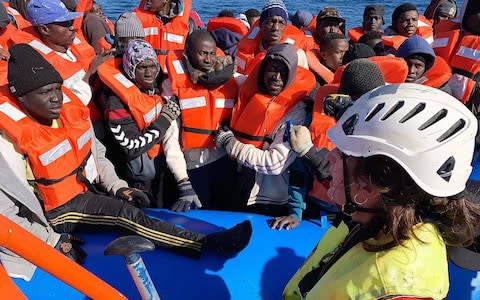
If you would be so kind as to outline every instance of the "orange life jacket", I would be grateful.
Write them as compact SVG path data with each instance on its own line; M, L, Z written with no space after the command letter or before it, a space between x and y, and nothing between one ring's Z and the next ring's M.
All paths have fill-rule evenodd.
M30 45L38 52L59 72L63 79L66 86L69 86L68 82L74 82L78 80L82 80L88 70L90 64L93 60L95 53L92 47L87 43L76 37L73 43L69 48L75 56L78 62L73 62L63 58L53 50L42 42L35 29L31 28L33 30L24 31L20 31L10 38L14 45L15 44L25 43ZM83 49L91 49L92 52L86 51ZM84 43L87 45L82 45Z
M327 84L320 87L315 97L312 117L312 121L310 125L310 131L313 144L316 148L325 148L332 150L335 146L330 140L327 135L327 131L336 124L335 119L323 113L323 102L325 96L338 92L339 84ZM326 201L329 200L327 193L329 186L328 182L321 182L314 178L312 187L308 194L310 199Z
M32 25L27 19L26 19L15 9L11 7L10 6L8 2L3 2L2 0L2 3L6 9L8 15L12 16L15 22L18 29L22 29L33 26Z
M101 65L99 66L97 71L101 81L107 86L120 98L123 103L127 105L131 114L139 129L143 129L147 127L160 116L163 103L162 97L159 95L148 95L141 92L139 88L124 75L120 68L122 62L122 58L110 58ZM156 144L146 152L150 158L156 157L162 150L161 144Z
M424 85L436 88L440 88L446 84L452 76L452 72L450 67L445 61L442 57L437 56L433 65L424 75L426 77L426 81L422 82L422 85Z
M75 12L80 12L84 14L84 16L78 18L74 19L73 24L75 31L76 35L81 37L86 40L84 35L83 32L83 25L82 27L84 17L92 8L93 2L92 0L79 0L75 8Z
M363 27L361 26L359 27L350 28L347 33L349 38L352 42L357 43L361 36L365 33Z
M214 17L210 19L209 20L207 26L207 31L211 32L212 31L217 29L224 28L236 33L237 33L243 36L248 32L248 30L244 23L238 19L237 19L233 17Z
M420 36L426 40L430 44L432 44L434 40L433 34L432 23L427 19L424 16L420 15L418 19L418 23L416 31L416 34ZM382 38L384 45L397 51L400 46L407 38L407 37L399 35L387 36L384 35Z
M308 64L310 70L318 75L327 83L329 83L333 81L334 77L334 73L320 62L320 50L318 49L312 49L306 52L306 53Z
M408 75L409 70L408 66L403 58L396 57L390 56L374 56L372 57L366 58L378 66L384 77L385 82L389 84L400 83L404 83ZM339 84L343 73L345 69L348 64L339 67L335 73L332 83Z
M259 45L260 47L261 39L260 28L257 22L239 42L237 46L237 53L235 59L235 63L237 66L237 72L247 75L252 71L255 66L266 54L266 50L260 50ZM296 27L290 24L287 24L282 38L279 43L288 43L293 45L297 49L308 50L306 46L304 33ZM260 59L256 57L260 54Z
M8 51L9 47L8 40L19 31L18 30L15 26L11 25L13 24L8 24L5 28L0 34L0 49L2 49L6 51ZM8 83L7 76L8 66L8 62L4 60L0 60L0 86L4 86Z
M471 93L474 91L477 81L480 81L480 35L464 34L459 43L454 55L449 62L452 69L453 75L451 78L449 83L452 90L453 96L465 103L469 100Z
M435 38L433 44L432 42L432 47L437 57L442 57L448 64L454 54L460 40L461 34L460 29L455 29L450 31L443 31L435 34Z
M305 45L303 49L306 51L313 49L318 49L318 47L317 43L316 43L313 35L316 30L316 21L317 17L315 15L307 26L301 29L305 35L304 40L304 45Z
M157 53L160 66L164 69L167 55L169 50L183 50L189 27L189 17L191 9L191 0L183 0L183 12L179 15L171 19L171 21L165 24L157 17L156 13L146 10L145 7L146 0L141 0L139 7L134 10L135 13L141 22L145 32L145 40L150 43Z
M178 97L181 113L182 126L181 127L181 142L183 150L195 148L214 148L213 135L223 122L228 122L231 118L233 105L238 94L238 85L233 77L220 86L214 89L208 89L201 85L192 82L184 64L182 51L173 51L168 54L167 61L167 68L173 93Z
M269 139L273 131L282 119L287 115L289 111L307 95L315 85L315 79L312 73L301 67L296 67L296 76L292 83L283 90L279 95L275 96L266 95L259 92L258 85L258 65L240 88L239 96L232 115L231 127L236 137L243 143L251 144L260 149L262 149L264 142Z
M91 151L94 135L89 116L89 111L74 94L67 89L63 88L64 97L60 117L61 127L55 128L43 125L33 120L22 111L16 100L7 91L1 92L0 103L0 125L3 131L9 138L20 153L26 155L35 178L36 185L44 202L45 209L48 211L62 205L87 190L86 184L81 181L80 177L93 181L97 175L96 163Z

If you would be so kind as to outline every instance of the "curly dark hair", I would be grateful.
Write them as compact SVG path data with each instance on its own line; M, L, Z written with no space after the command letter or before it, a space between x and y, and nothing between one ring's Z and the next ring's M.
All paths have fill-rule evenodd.
M437 197L429 194L420 188L405 170L399 164L389 157L378 155L360 159L356 172L359 176L363 176L380 189L381 198L384 205L385 215L378 218L370 225L379 228L393 237L393 241L385 245L371 245L364 241L364 249L371 251L379 251L391 248L401 244L412 237L417 238L413 232L415 225L422 223L431 223L436 225L447 246L465 247L471 245L475 241L476 231L480 224L480 206L472 201L474 195L466 191L451 197ZM378 222L382 222L382 226L378 226Z

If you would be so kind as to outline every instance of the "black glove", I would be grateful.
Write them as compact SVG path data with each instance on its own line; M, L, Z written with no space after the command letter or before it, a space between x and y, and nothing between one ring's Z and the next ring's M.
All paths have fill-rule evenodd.
M128 202L133 205L140 208L146 207L150 207L150 199L145 193L138 189L134 188L127 187L123 187L123 188L118 189L115 195L117 197L123 200Z
M80 246L85 242L79 238L69 234L61 234L61 236L54 248L72 260L79 264L83 264L87 254L85 252Z
M331 177L330 172L330 164L326 156L330 152L325 148L319 148L311 147L310 149L302 158L307 161L311 169L319 181L326 180L324 179L330 180Z
M179 199L172 206L171 210L178 212L187 212L192 208L196 209L202 207L201 201L199 200L198 196L194 190L190 181L186 180L178 184L179 192Z

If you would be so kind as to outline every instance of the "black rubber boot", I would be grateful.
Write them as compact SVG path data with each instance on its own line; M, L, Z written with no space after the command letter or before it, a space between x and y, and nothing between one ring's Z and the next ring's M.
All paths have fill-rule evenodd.
M219 254L225 257L229 258L234 256L245 248L248 244L250 240L252 233L252 226L250 221L246 220L225 231L211 234L205 238L205 250L211 251Z

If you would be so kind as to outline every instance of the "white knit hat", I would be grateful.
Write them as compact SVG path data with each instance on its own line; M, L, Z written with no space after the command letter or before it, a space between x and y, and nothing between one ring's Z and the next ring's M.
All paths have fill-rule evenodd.
M127 37L131 37L144 38L145 36L144 30L142 25L139 19L134 13L130 12L125 12L120 15L116 21L115 26L115 31L116 37L123 38Z

